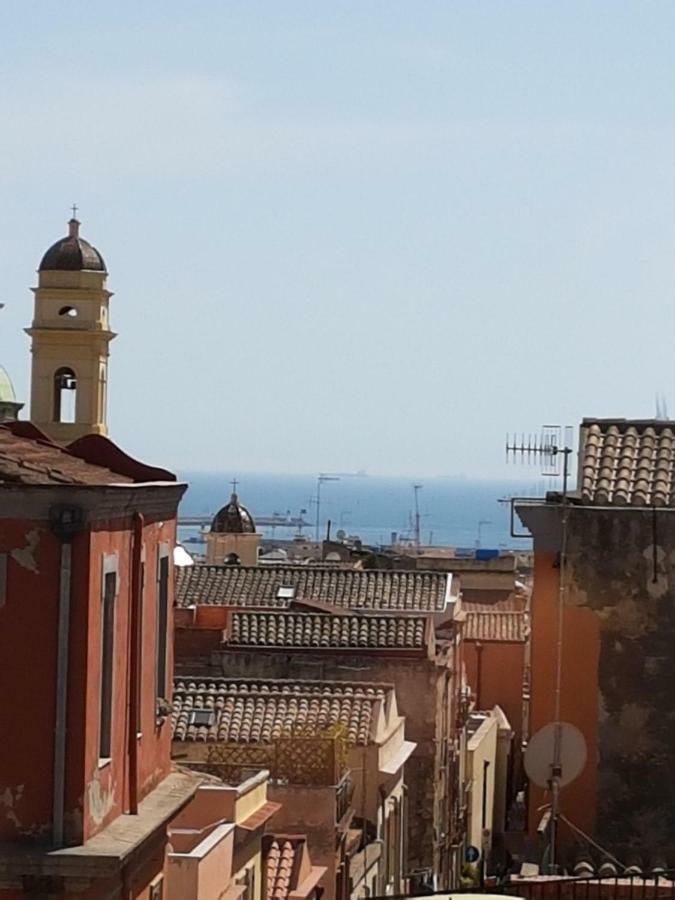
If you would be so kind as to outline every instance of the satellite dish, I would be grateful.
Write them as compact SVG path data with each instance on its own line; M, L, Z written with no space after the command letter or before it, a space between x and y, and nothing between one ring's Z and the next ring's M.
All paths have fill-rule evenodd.
M560 728L560 775L558 784L562 787L575 780L584 769L587 759L586 742L580 730L571 724L562 722L560 723L550 723L537 731L529 741L524 757L525 770L531 782L543 788L550 787L554 757L556 730Z

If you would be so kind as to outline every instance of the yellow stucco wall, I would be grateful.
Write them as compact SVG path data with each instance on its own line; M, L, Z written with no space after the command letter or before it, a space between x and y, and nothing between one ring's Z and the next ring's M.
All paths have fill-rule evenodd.
M55 440L67 443L88 433L107 434L107 395L109 343L116 336L109 328L109 292L106 287L106 273L89 271L44 271L39 273L38 287L34 289L35 299L33 323L26 331L32 339L31 422ZM77 385L74 422L56 421L54 416L55 396L55 373L62 368L71 369L75 373Z
M227 556L231 553L235 553L239 558L241 564L245 566L256 566L258 559L258 549L260 541L260 535L256 533L241 534L237 533L209 533L206 537L206 563L214 565L222 565Z

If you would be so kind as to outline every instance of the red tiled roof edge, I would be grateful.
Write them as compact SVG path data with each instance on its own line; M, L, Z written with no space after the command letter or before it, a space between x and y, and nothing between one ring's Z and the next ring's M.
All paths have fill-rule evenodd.
M85 435L65 447L55 442L28 420L2 423L2 427L19 439L30 441L51 448L60 453L101 469L106 469L116 475L120 475L136 483L161 481L170 482L177 482L176 475L161 468L149 466L134 459L127 454L110 439L101 435Z
M11 432L14 436L41 443L63 450L64 448L60 446L53 441L42 431L29 421L17 420L2 423L5 428Z
M177 476L167 470L151 466L136 460L127 454L110 439L101 435L92 434L82 436L67 446L67 452L91 464L102 466L122 475L132 478L134 482L154 482L158 481L177 482Z

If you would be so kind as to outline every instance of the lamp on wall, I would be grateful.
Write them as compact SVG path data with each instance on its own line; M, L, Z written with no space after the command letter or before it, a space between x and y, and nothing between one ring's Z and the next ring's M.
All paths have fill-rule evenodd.
M84 517L82 508L78 506L63 504L58 504L51 507L49 511L49 519L51 531L63 540L70 540L83 528Z

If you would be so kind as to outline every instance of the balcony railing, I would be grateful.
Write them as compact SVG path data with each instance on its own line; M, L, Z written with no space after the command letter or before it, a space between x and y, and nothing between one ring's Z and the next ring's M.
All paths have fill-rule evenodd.
M336 823L340 823L351 807L354 793L354 785L352 779L347 772L341 779L337 786L336 793Z

